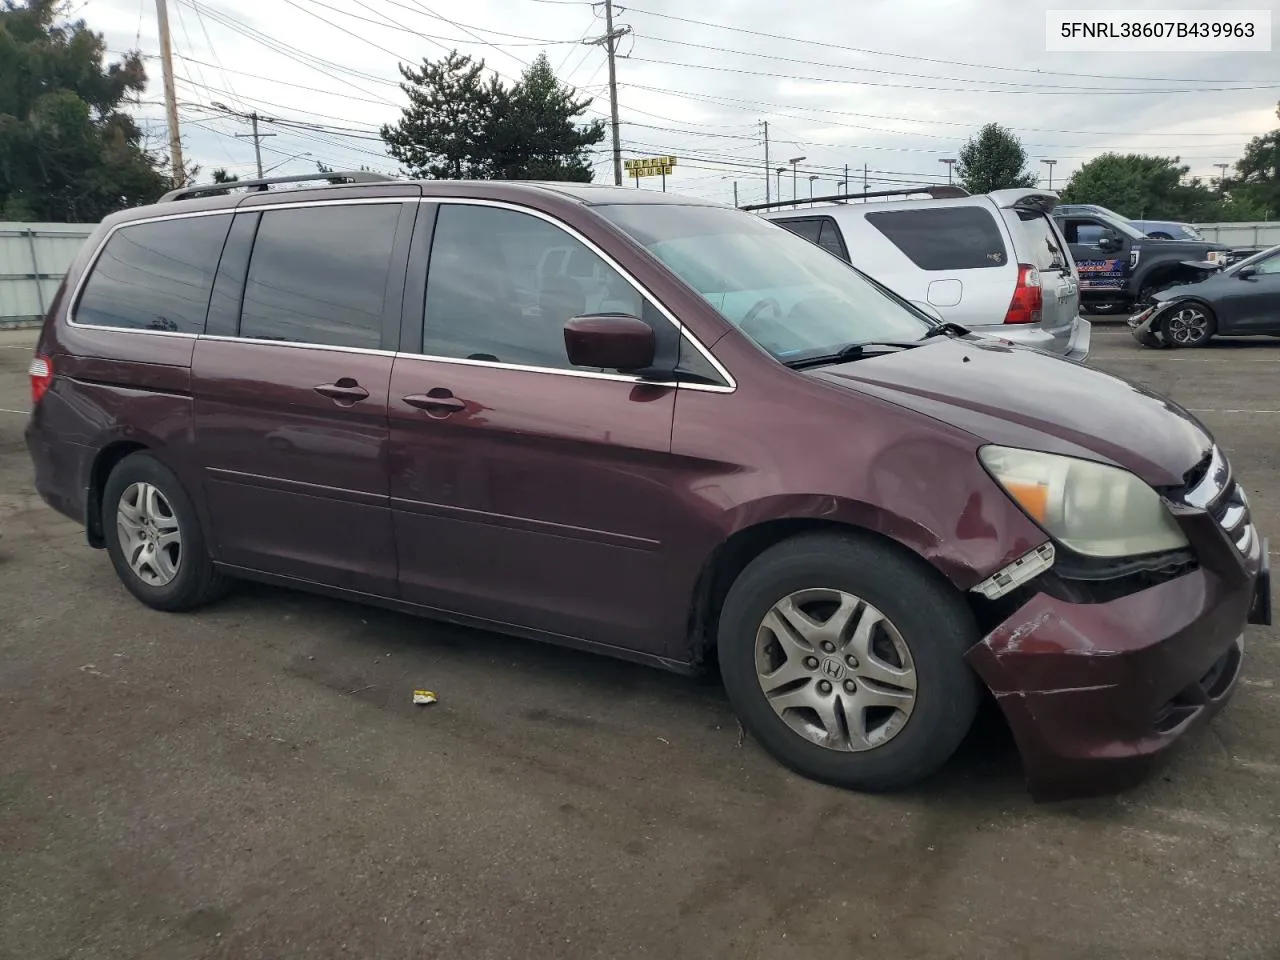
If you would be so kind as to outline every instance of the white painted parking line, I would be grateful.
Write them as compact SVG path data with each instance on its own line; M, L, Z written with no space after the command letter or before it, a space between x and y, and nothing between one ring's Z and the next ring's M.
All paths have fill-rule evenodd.
M0 408L0 413L5 413L14 415L27 416L31 413L29 410L25 411L5 408Z
M1159 360L1169 364L1194 363L1239 363L1243 362L1280 364L1280 351L1268 357L1192 357L1175 358L1163 355L1109 356L1102 358L1092 358L1104 363L1121 362L1154 362Z

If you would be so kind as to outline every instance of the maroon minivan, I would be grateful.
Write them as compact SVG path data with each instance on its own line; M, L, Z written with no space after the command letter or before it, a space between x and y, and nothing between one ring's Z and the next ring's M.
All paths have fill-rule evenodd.
M218 597L235 577L259 580L601 652L685 672L717 660L730 700L749 733L781 762L809 777L866 791L902 787L936 770L965 738L985 687L1008 719L1037 798L1115 789L1137 780L1168 747L1222 706L1239 677L1245 624L1271 622L1267 550L1224 455L1195 417L1165 399L1088 367L942 324L819 247L749 213L670 195L589 185L482 182L407 182L353 175L338 185L283 188L273 180L221 197L179 190L156 205L109 216L82 250L48 316L30 369L34 407L26 434L42 497L84 527L138 600L161 611L187 610Z

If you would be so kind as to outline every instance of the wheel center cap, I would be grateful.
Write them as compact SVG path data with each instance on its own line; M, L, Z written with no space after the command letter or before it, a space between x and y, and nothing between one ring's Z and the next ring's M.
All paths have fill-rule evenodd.
M820 665L820 672L827 678L834 681L839 681L844 678L846 671L845 665L835 658L825 658Z

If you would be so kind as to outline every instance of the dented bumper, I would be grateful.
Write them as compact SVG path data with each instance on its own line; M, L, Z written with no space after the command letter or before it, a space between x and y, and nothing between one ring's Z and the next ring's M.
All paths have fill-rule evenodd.
M1245 624L1258 619L1261 591L1269 597L1264 554L1221 574L1202 569L1107 603L1074 603L1038 594L967 653L966 658L997 699L1016 739L1033 797L1042 801L1112 792L1136 784L1183 735L1207 721L1230 697L1241 669Z

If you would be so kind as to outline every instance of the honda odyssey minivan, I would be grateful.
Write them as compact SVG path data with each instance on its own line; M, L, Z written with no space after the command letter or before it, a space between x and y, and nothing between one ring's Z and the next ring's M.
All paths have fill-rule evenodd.
M1271 622L1267 548L1224 453L1197 419L1167 399L1083 365L938 322L804 238L742 211L665 194L578 184L389 181L355 174L347 184L285 188L271 180L223 197L189 189L107 218L86 244L48 315L30 368L33 408L26 434L42 498L83 526L137 600L161 611L188 611L218 598L236 578L253 579L692 672L714 661L743 727L780 762L811 778L865 791L904 787L939 768L963 740L984 694L993 694L1015 736L1034 795L1044 798L1115 789L1134 782L1175 742L1222 707L1240 675L1245 624Z

